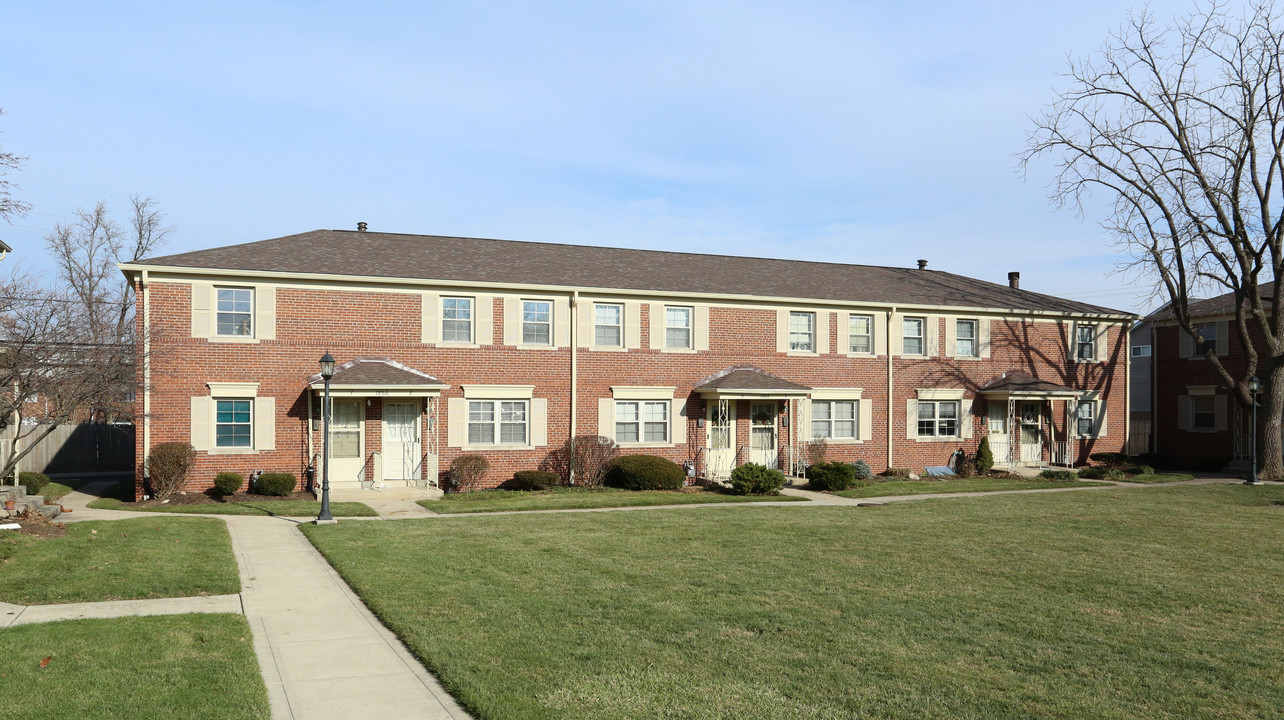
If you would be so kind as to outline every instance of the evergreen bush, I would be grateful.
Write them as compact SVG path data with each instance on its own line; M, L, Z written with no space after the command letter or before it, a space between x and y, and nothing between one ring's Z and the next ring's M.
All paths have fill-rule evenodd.
M975 460L977 472L986 473L994 467L994 460L992 450L988 440L988 436L983 436L978 447Z
M747 463L733 469L730 476L730 492L741 495L754 494L764 495L775 494L784 486L785 480L784 474L780 470L771 469L757 463Z
M639 455L624 455L617 458L606 475L606 484L612 487L635 491L654 490L676 490L682 488L686 479L685 472L681 466L667 459L658 456L637 454Z
M259 476L256 486L259 494L270 496L288 496L293 492L297 484L297 478L293 473L283 472L275 472L271 473L264 473Z
M1076 474L1073 470L1054 470L1048 469L1040 472L1039 477L1045 479L1060 482L1070 482L1085 476L1081 473Z
M536 470L525 470L515 472L513 478L509 483L510 487L515 490L528 491L537 491L560 485L562 481L561 475L555 472Z
M808 473L810 489L820 491L840 491L849 489L855 481L855 472L852 465L838 461L818 463L811 466Z
M214 481L214 487L218 494L226 496L234 494L239 490L243 483L243 475L233 472L219 472Z
M44 472L28 471L23 471L19 473L19 484L25 487L27 495L39 495L44 487L51 482L50 478Z

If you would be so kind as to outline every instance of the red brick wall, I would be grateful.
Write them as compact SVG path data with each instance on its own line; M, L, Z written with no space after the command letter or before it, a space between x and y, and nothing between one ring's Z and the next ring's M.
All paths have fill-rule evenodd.
M485 484L497 486L518 470L547 466L549 454L565 441L569 426L570 350L523 350L503 345L503 299L495 298L492 344L472 349L442 348L420 343L420 297L377 290L357 291L279 287L276 292L277 339L243 344L191 338L190 286L181 282L152 281L150 313L139 307L139 319L149 313L153 327L151 443L190 440L190 397L209 395L206 382L259 382L258 395L277 398L276 450L246 455L212 455L201 452L189 482L190 489L208 488L217 472L287 471L302 475L309 462L305 378L318 370L317 359L328 350L340 363L358 356L384 356L437 377L450 386L439 402L435 432L443 472L464 451L447 447L446 400L461 397L464 384L534 384L536 398L548 398L548 446L531 450L486 451L492 467ZM675 398L688 402L687 443L670 448L640 450L681 462L694 459L707 440L696 419L705 417L704 402L691 391L703 379L730 366L748 363L805 386L863 388L863 398L873 400L872 441L851 445L831 444L827 459L864 460L877 472L887 467L887 433L891 431L895 466L916 468L944 464L960 445L972 453L985 431L986 406L974 390L1007 370L1022 370L1059 384L1104 391L1108 398L1108 435L1081 447L1082 453L1122 449L1126 426L1124 360L1127 334L1112 326L1107 337L1112 359L1102 364L1068 363L1064 327L1051 322L994 320L991 326L991 357L983 360L894 359L894 396L887 408L887 357L851 358L837 352L839 313L831 318L828 352L818 357L798 357L776 352L776 312L772 308L712 307L709 314L709 350L696 353L666 353L648 349L649 305L642 304L641 350L622 352L578 351L578 434L597 433L598 399L611 397L611 385L675 386ZM962 388L973 399L973 437L964 441L922 442L905 439L905 400L920 388ZM379 448L382 402L374 398L367 408L366 454ZM748 402L739 407L737 447L749 445ZM784 468L788 431L781 428L778 439ZM312 433L315 454L321 452L320 431ZM138 432L138 458L145 456L142 431ZM943 322L938 345L945 351Z

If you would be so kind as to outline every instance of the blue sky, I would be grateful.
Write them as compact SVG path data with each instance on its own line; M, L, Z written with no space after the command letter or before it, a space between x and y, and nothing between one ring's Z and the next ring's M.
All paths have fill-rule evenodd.
M1092 53L1124 19L1128 3L930 2L549 2L289 3L20 3L7 7L0 90L0 142L30 159L14 179L34 211L0 231L26 265L42 267L43 237L55 222L102 199L124 214L131 192L153 197L179 229L164 253L257 240L318 228L354 228L359 220L376 230L778 257L909 267L926 257L933 268L1005 283L1008 270L1021 270L1024 288L1122 309L1146 310L1148 288L1109 274L1119 256L1095 217L1056 209L1046 200L1051 164L1038 165L1024 180L1014 169L1033 115L1049 102L1067 59ZM1165 18L1192 8L1191 2L1153 0L1150 9Z

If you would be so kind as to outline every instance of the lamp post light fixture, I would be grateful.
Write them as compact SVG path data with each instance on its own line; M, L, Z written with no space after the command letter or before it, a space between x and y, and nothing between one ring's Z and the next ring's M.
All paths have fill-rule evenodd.
M318 524L334 524L338 522L331 516L330 503L329 465L330 459L330 381L334 374L335 360L327 351L320 360L320 373L324 382L324 389L322 413L323 435L322 496L320 513L314 522Z
M1258 478L1257 467L1257 461L1256 440L1258 431L1257 418L1257 412L1258 396L1261 390L1261 380L1255 375L1248 380L1248 388L1252 396L1252 403L1253 407L1252 416L1251 446L1252 464L1250 477L1243 483L1246 485L1254 486L1262 484Z

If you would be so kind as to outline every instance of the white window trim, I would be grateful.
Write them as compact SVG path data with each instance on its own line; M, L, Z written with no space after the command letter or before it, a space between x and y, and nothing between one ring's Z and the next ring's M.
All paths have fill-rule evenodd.
M534 385L461 385L465 400L480 400L484 399L497 400L519 400L524 399L528 400L533 398Z
M1152 346L1148 344L1144 345L1134 345L1131 350L1133 358L1143 358L1152 356ZM1144 353L1138 351L1142 351L1144 349Z
M676 446L675 437L676 424L686 419L679 416L680 404L674 397L676 386L611 386L611 420L608 437L616 441L621 448L670 448ZM641 403L658 401L668 402L667 410L668 426L666 434L667 440L662 443L641 441L634 443L620 443L615 436L615 412L616 402L638 402L641 413ZM643 432L641 426L638 431Z
M929 356L928 347L927 335L929 331L928 325L929 325L927 316L918 316L902 316L900 319L900 336L901 355L911 357L925 357ZM905 334L905 322L915 320L919 321L921 332L919 336L909 336ZM918 337L920 344L920 352L914 353L907 351L905 347L905 339Z
M212 396L211 404L214 416L212 420L213 437L210 452L214 454L244 454L258 452L255 448L256 427L255 418L256 397L252 396L222 397ZM247 402L249 406L248 419L250 445L246 446L218 446L218 402L237 402L239 401ZM237 426L242 423L229 423Z
M1100 337L1101 329L1099 323L1077 322L1072 325L1072 349L1074 363L1095 363L1100 362ZM1091 335L1092 353L1090 357L1081 357L1079 335L1080 329L1085 327L1091 328Z
M981 322L979 318L966 317L947 319L946 321L954 323L953 341L955 346L951 348L952 358L962 360L981 360ZM965 355L959 352L959 342L962 338L958 334L958 326L962 323L971 323L973 330L973 335L971 339L973 346L973 353Z
M953 442L963 440L963 427L964 417L962 399L944 398L927 400L920 396L918 406L921 410L925 402L938 406L934 413L934 422L938 430L941 419L939 413L939 403L954 403L957 409L955 420L955 434L951 435L934 434L930 435L924 435L918 431L917 426L915 431L918 440L926 442Z
M661 349L666 352L689 353L696 353L696 326L696 311L694 306L688 305L671 305L667 304L662 306L663 318L661 326L663 334ZM686 327L688 334L688 344L684 346L670 346L668 342L668 317L670 309L681 309L687 311L688 323Z
M600 351L627 351L626 316L627 311L625 303L601 302L593 302L590 307L593 314L589 327L592 334L589 345L590 349ZM597 329L600 325L597 321L597 309L601 306L610 306L618 309L620 321L618 325L620 340L617 345L600 345L597 341ZM617 327L612 325L601 325L601 327Z
M479 302L477 296L461 295L451 295L443 294L438 298L437 319L438 328L437 345L445 347L464 347L468 348L477 347L478 315ZM447 319L445 315L447 300L469 300L469 341L445 340L444 336Z
M617 443L621 447L668 447L673 445L673 406L672 399L612 399L615 404L614 426L612 430ZM637 419L629 422L637 423L639 440L631 442L618 440L620 420L619 407L623 404L632 404L637 406ZM646 405L654 405L663 407L665 415L664 426L665 439L661 441L649 440L645 439L647 421L645 417Z
M216 382L207 382L210 397L217 398L254 398L257 394L259 383L238 383Z
M787 319L788 325L787 354L801 356L812 356L821 354L819 346L820 338L819 327L820 313L810 310L789 310ZM811 349L798 349L793 347L793 319L795 315L810 317L810 341Z
M875 357L877 354L876 333L875 316L871 313L847 313L848 334L847 347L842 351L850 357ZM855 317L863 317L868 319L869 323L869 351L853 351L851 348L852 337L856 337L851 332L851 320Z
M214 285L213 290L213 298L212 327L211 337L220 341L249 342L256 341L259 329L256 315L257 289L251 286L227 285ZM247 314L249 318L249 333L245 335L237 334L224 334L219 332L219 293L224 290L249 292L249 313L235 313L239 314Z
M1098 401L1094 399L1092 400L1080 400L1075 407L1075 433L1076 437L1087 438L1092 438L1096 436L1096 429L1098 425ZM1091 430L1086 433L1082 431L1081 421L1085 419L1091 420ZM1081 409L1086 406L1090 407L1092 411L1089 418L1084 418L1081 414Z
M813 393L811 403L811 415L808 419L809 425L807 431L812 440L816 438L812 430L815 420L815 407L817 403L825 403L830 404L842 402L851 402L853 406L853 436L834 437L832 434L823 438L827 444L861 444L862 405L859 391L854 397L850 394L844 397L818 397ZM831 432L835 421L832 415L828 420Z
M464 450L508 450L533 448L532 442L533 422L533 405L530 398L510 397L466 397L464 409ZM507 443L500 440L502 433L502 409L500 405L505 402L521 402L524 406L524 443ZM475 402L493 404L493 418L491 422L494 432L495 441L491 443L471 443L470 439L470 427L474 424L471 420L471 405Z

